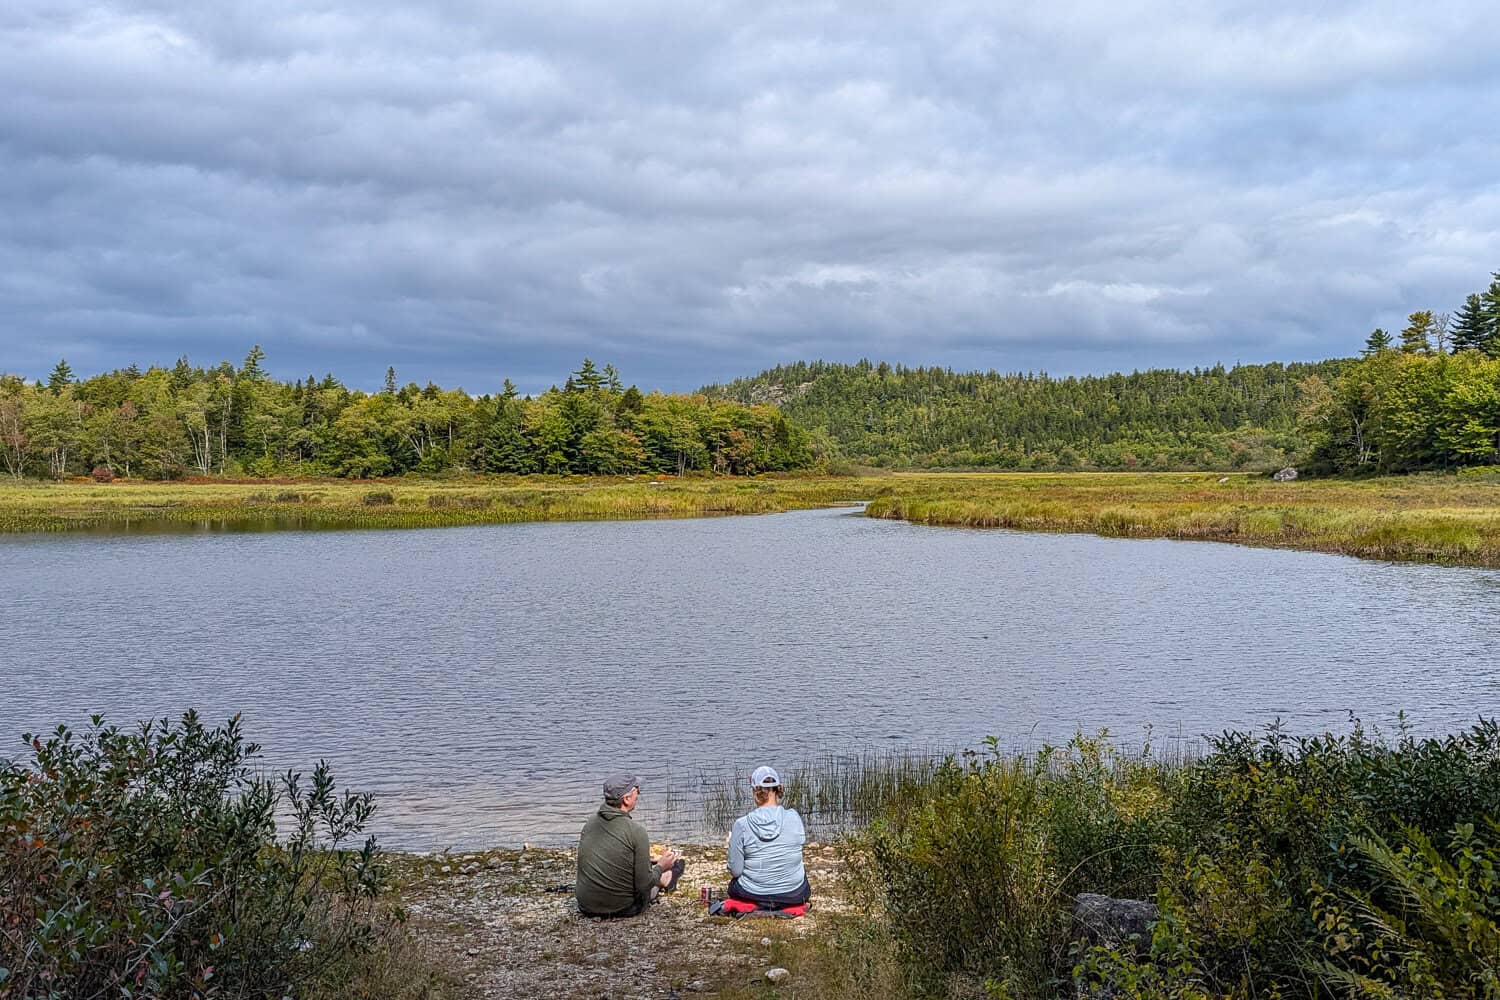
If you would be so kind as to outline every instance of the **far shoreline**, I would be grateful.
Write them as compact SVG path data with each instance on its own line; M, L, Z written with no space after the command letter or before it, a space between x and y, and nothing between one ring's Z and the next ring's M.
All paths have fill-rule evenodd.
M554 521L617 520L755 514L867 504L866 516L929 525L1219 542L1337 554L1367 559L1500 568L1500 486L1486 478L1433 474L1363 479L1302 479L1279 484L1257 473L1105 472L1031 473L951 471L830 476L781 474L758 477L660 477L477 476L469 478L360 480L199 480L176 482L11 481L0 484L0 534L127 530L138 525L214 525L252 530L415 528Z

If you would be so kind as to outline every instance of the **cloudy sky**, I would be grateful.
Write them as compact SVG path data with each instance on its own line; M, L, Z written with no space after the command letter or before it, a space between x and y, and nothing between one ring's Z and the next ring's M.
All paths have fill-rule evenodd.
M0 369L43 376L62 355L82 374L131 363L237 360L257 341L280 377L332 371L354 385L377 386L388 364L407 378L487 391L508 374L525 388L545 388L586 354L646 386L680 390L804 358L1074 372L1347 355L1374 325L1396 326L1415 307L1453 308L1500 266L1500 75L1491 3L1064 0L1042 4L742 2L391 0L6 0L0 7Z

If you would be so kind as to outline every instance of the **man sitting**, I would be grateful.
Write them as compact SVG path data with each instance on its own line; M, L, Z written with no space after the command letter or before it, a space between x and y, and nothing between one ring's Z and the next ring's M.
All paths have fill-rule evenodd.
M751 783L756 808L733 823L728 846L728 869L733 877L727 888L730 899L752 904L763 910L783 910L802 906L808 902L811 892L803 861L804 826L799 814L780 805L783 790L781 780L773 768L764 765L753 772Z
M630 817L640 795L639 780L632 774L616 774L607 779L603 787L605 803L583 826L577 856L576 898L580 912L586 916L610 918L635 916L640 913L663 891L674 890L686 864L675 851L668 850L657 860L650 857L650 838L645 828Z

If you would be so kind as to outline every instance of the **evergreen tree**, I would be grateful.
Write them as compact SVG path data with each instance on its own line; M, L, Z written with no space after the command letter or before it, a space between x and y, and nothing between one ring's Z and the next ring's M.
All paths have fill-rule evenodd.
M503 390L500 397L503 400L512 400L516 399L518 394L516 387L510 378L505 378L503 382Z
M1369 357L1392 348L1392 339L1389 333L1381 328L1376 328L1366 340L1363 352L1364 356Z
M1490 357L1500 357L1500 272L1495 272L1488 288L1481 296L1481 317L1484 334L1480 349Z
M1430 354L1432 350L1430 335L1434 320L1432 312L1427 310L1410 313L1408 325L1401 333L1400 349L1403 353L1414 354Z
M132 380L139 379L141 376L141 371L138 365L134 362L125 370L125 374Z
M265 359L265 352L258 344L253 346L247 355L239 373L240 378L256 382L265 380L266 375L261 366L261 362Z
M396 372L393 366L389 366L385 375L383 391L386 396L394 396L397 391L397 381Z
M578 387L585 391L597 390L603 387L607 380L606 375L600 373L594 364L589 358L585 358L579 371L575 372L573 380Z
M171 383L173 390L179 394L192 382L193 374L186 356L181 356L176 362L172 370Z
M621 392L623 387L616 368L613 364L606 364L603 370L606 380L606 388L612 393L617 394Z
M1465 350L1483 350L1488 339L1484 313L1484 303L1481 295L1476 293L1467 296L1463 306L1459 309L1455 317L1452 329L1452 346L1455 353Z
M497 403L494 420L490 427L485 444L485 470L491 472L521 474L536 471L532 464L530 448L522 427L522 412L520 403L515 399L514 389L506 379L511 395L501 397Z
M73 383L73 373L65 359L60 359L50 375L47 384L53 396L59 396L65 388Z

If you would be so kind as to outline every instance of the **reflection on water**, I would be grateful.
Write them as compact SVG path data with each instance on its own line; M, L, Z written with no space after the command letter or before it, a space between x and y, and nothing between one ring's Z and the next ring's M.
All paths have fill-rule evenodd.
M990 733L1019 746L1104 727L1135 740L1146 728L1189 735L1283 719L1294 732L1345 727L1349 711L1386 725L1404 707L1421 731L1448 730L1499 708L1500 574L1218 545L915 527L828 510L731 519L523 524L413 531L62 535L0 538L1 749L19 750L18 734L104 711L117 721L198 708L211 719L243 711L248 731L278 767L332 759L342 780L379 793L378 827L388 845L418 848L558 840L575 835L606 771L624 765L647 776L642 815L661 826L695 793L701 771L744 771L833 749L896 743L962 747Z

